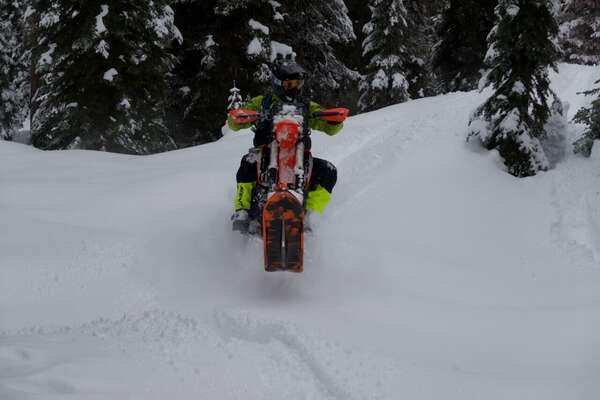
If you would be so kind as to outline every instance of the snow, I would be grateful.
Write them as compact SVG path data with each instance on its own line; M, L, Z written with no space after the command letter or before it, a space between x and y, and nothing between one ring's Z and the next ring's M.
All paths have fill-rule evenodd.
M385 89L388 87L388 83L389 79L386 73L383 69L379 69L375 75L373 77L370 84L373 89Z
M96 53L100 54L106 59L108 59L110 46L103 38L98 44L96 47Z
M287 58L289 56L293 58L295 58L296 54L293 50L291 46L275 41L271 41L271 61L273 61L278 58L276 57L279 55L283 56L283 58Z
M278 2L273 0L270 0L268 1L272 8L274 14L273 15L273 19L276 21L282 21L284 20L284 16L277 10L281 7L281 3Z
M253 19L250 19L248 22L249 26L254 30L260 31L265 35L269 35L269 29L268 27Z
M216 42L214 40L213 35L207 35L204 45L204 48L207 49L216 46Z
M158 15L154 18L152 22L156 33L160 39L170 38L176 41L180 44L183 42L183 37L181 33L178 28L174 24L175 14L173 9L170 6L166 5L162 8L162 13Z
M520 95L521 95L525 94L527 90L525 86L522 81L518 81L514 83L512 91L517 94Z
M5 228L0 236L0 399L350 399L490 399L594 400L600 388L600 244L600 153L597 145L590 160L570 155L552 170L527 179L515 179L503 171L497 154L464 145L469 112L484 101L485 93L470 92L420 99L351 118L342 132L333 138L314 132L313 153L336 164L340 175L329 210L313 219L314 234L306 237L306 271L300 275L263 272L260 240L242 238L229 230L235 171L252 140L249 132L230 133L216 143L153 156L139 157L77 150L48 153L10 142L0 142L0 220ZM562 64L559 75L553 73L553 89L573 106L583 101L576 94L599 73L596 69Z
M508 114L501 116L502 120L498 125L499 128L505 132L515 132L525 128L522 127L520 115L518 108L513 108Z
M247 54L251 56L256 56L261 54L265 51L259 39L255 37L249 44L247 50Z
M512 4L514 5L510 5L506 8L506 12L509 16L513 17L517 16L520 11L520 7L518 5Z
M51 43L48 47L47 51L41 54L38 63L38 67L47 66L45 65L50 65L53 63L53 59L52 55L56 49L57 46L56 43Z
M111 68L104 73L103 78L103 79L107 81L112 82L115 76L118 75L118 71L114 68Z
M404 75L400 73L397 72L392 75L392 88L397 89L403 90L407 90L409 86L409 84Z
M131 62L132 62L136 65L138 65L146 61L148 57L146 54L132 54L130 57Z
M51 27L60 21L60 18L58 14L52 11L48 11L50 12L43 13L41 19L40 17L39 26L45 28ZM27 12L28 16L32 15L34 11L30 12L32 13Z
M190 87L188 86L184 86L179 88L179 92L183 97L190 95L191 91L192 91Z
M23 19L27 19L33 15L36 11L34 8L29 5L28 5L23 15Z
M556 18L560 18L561 14L561 1L559 0L551 0L549 1L550 5L550 8L549 8L552 13Z
M107 29L104 23L103 18L107 16L109 11L109 9L108 5L104 4L100 6L101 8L101 12L96 17L96 25L95 29L96 35L100 36L101 35L106 32L107 32Z
M129 99L125 98L118 104L124 109L129 109L131 108L131 104Z

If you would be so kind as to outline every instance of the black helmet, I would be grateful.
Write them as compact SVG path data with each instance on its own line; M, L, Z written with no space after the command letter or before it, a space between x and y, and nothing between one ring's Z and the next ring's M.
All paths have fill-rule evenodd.
M302 67L295 62L290 60L277 62L271 69L272 75L272 84L276 95L285 100L291 101L298 97L301 93L302 88L306 72Z

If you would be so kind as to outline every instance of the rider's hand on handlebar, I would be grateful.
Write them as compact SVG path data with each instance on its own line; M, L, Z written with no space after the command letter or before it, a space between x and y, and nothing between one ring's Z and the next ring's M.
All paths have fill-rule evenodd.
M345 121L345 119L349 116L350 110L345 108L336 108L332 109L327 109L319 111L313 114L313 117L318 118L332 125L336 125L341 123Z
M230 116L235 123L240 125L245 124L257 122L260 116L258 112L251 110L238 109L234 109L229 112Z

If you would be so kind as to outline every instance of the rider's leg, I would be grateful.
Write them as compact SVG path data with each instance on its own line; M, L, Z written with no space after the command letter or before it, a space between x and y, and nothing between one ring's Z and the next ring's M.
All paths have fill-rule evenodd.
M256 184L257 176L256 161L251 154L247 154L242 159L238 170L236 176L237 185L235 198L234 199L234 206L235 210L246 209L244 210L249 210L251 206L252 191Z
M251 207L252 196L252 192L256 184L257 176L256 165L256 161L251 154L247 154L242 159L236 177L237 184L236 189L236 193L234 199L234 209L235 211L232 217L233 225L233 230L247 231L249 223L249 211Z
M333 164L325 160L317 158L313 158L313 166L311 176L309 189L306 204L306 209L309 211L315 211L321 213L325 210L331 198L331 194L337 181L337 169Z

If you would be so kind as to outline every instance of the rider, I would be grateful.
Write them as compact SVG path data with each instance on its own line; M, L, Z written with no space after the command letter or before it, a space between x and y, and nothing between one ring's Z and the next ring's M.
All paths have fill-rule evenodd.
M311 115L323 109L320 105L307 99L302 96L302 89L306 73L304 69L294 61L286 60L278 63L272 68L272 93L265 96L257 96L244 105L244 109L256 111L262 114L268 115L270 111L284 103L301 104L307 112L309 128L321 131L331 136L336 134L343 128L343 123L320 120ZM252 151L243 156L236 176L237 182L237 189L234 201L235 212L232 217L233 229L243 231L247 229L249 222L249 212L251 205L252 193L257 181L256 153ZM322 213L325 209L330 200L332 191L337 181L337 170L334 165L323 159L313 158L313 164L305 207L309 211ZM253 143L255 148L268 144L272 133L272 119L264 119L258 121L253 130L255 134ZM252 123L239 124L229 115L228 124L233 131L250 128ZM306 149L310 150L310 142L308 138Z

